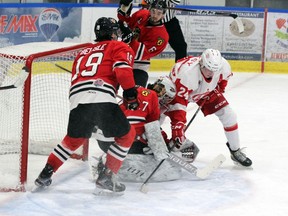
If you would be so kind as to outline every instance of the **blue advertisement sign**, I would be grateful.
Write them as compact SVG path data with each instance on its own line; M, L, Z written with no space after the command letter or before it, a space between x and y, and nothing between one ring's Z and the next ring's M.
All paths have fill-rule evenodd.
M2 47L32 42L52 41L57 42L62 42L66 38L70 38L79 37L81 33L82 8L79 7L75 8L71 7L71 8L64 7L59 8L39 7L28 8L0 8L0 47Z

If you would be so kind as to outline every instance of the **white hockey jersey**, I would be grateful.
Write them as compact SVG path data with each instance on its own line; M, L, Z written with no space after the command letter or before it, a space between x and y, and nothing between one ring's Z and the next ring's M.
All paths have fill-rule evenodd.
M234 74L232 74L230 65L227 60L223 58L223 63L222 67L218 72L214 73L214 76L210 79L206 79L202 73L200 69L200 61L201 57L196 57L188 56L178 61L174 66L170 73L170 77L175 84L177 92L176 96L172 102L168 106L165 114L169 116L172 122L181 122L186 123L186 109L189 102L198 102L202 98L208 94L215 89L220 89L220 92L224 92L228 79Z

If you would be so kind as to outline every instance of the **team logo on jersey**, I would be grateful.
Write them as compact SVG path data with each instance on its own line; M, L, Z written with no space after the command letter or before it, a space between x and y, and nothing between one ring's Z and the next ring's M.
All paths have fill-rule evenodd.
M164 39L160 37L159 37L157 41L157 45L159 46L163 44L164 43Z
M92 83L96 86L103 86L104 82L102 79L98 79L96 80Z
M146 97L147 96L151 93L147 90L143 90L142 93L142 95Z

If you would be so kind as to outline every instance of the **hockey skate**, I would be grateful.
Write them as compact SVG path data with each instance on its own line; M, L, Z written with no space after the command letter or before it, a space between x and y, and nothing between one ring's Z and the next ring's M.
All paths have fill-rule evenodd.
M96 181L96 188L94 194L97 195L111 195L109 194L116 195L123 195L126 188L124 184L117 182L115 178L115 174L103 164L102 160L100 160L98 164L98 177Z
M235 151L231 150L228 141L226 144L229 149L231 156L231 158L236 165L241 165L245 167L250 167L252 165L252 161L241 151L243 150L239 148L239 149Z
M49 186L52 182L52 179L51 179L53 172L53 167L51 165L47 164L46 164L44 168L41 172L38 177L35 181L36 182L34 182L38 189L39 188L45 188ZM36 190L36 188L33 189Z

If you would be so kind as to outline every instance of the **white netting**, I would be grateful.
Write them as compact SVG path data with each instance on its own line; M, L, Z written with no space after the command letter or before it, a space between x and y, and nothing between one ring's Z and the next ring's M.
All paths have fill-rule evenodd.
M24 127L29 128L29 153L40 154L49 154L57 144L61 142L66 133L69 114L69 91L71 74L60 67L71 71L74 58L83 47L75 49L69 50L70 48L63 50L59 48L75 46L77 44L63 43L43 42L45 43L32 43L9 47L0 49L0 87L9 86L13 85L19 76L21 70L25 65L27 58L31 60L31 54L36 54L31 67L31 91L29 97L29 92L25 91L23 86L2 90L0 88L0 165L0 188L7 187L11 188L11 184L15 186L15 182L4 182L5 176L14 173L14 175L20 175L20 168L23 128L23 117L24 95L26 95L25 100L30 100L30 112L29 125L26 123ZM80 148L77 153L82 154ZM43 56L43 52L48 52ZM56 49L58 51L50 51Z

